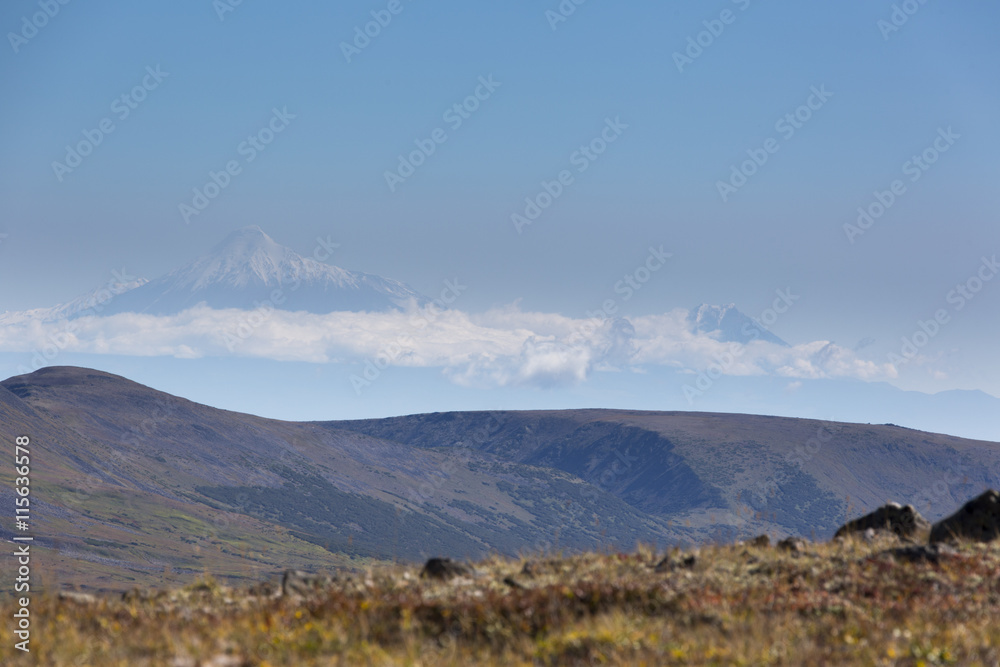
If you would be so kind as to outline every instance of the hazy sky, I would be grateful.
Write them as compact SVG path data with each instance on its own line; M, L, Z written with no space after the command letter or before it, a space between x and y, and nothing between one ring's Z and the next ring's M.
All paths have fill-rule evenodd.
M459 308L478 313L519 300L521 309L581 317L614 294L614 284L645 261L650 245L673 253L670 263L621 307L623 315L652 315L706 303L731 303L757 316L787 287L801 298L773 330L791 343L830 339L881 364L940 310L947 316L921 349L924 362L902 371L896 385L923 390L981 389L1000 397L1000 363L995 347L1000 320L1000 280L976 284L1000 250L998 167L1000 96L998 84L1000 4L986 0L805 2L748 0L690 3L379 1L323 3L279 3L196 0L160 4L10 0L0 10L6 45L0 48L0 234L0 311L55 305L109 280L115 268L152 278L195 257L236 228L258 224L278 241L309 255L320 237L340 243L331 263L401 280L430 295L455 278L468 286ZM180 207L195 207L212 174L225 185L195 216ZM511 218L533 214L525 198L549 205L527 225ZM399 163L419 148L418 163L412 174ZM860 207L875 214L857 228Z

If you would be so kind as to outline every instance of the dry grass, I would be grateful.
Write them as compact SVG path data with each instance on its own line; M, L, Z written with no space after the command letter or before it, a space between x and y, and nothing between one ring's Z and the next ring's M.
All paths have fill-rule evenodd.
M674 567L658 573L653 567L663 556L643 547L631 554L589 553L575 556L488 560L474 564L476 574L443 582L420 580L417 566L387 566L348 576L305 598L256 596L205 580L181 589L141 595L100 597L90 603L48 596L32 601L32 665L160 665L434 665L942 665L1000 665L1000 545L961 545L957 555L936 563L898 561L884 551L899 543L883 538L873 543L849 541L807 545L802 553L741 545L703 548L691 564L684 553L670 555ZM7 621L0 651L1 664L25 664L14 648ZM4 601L0 613L9 620L13 603ZM522 588L503 583L508 576Z

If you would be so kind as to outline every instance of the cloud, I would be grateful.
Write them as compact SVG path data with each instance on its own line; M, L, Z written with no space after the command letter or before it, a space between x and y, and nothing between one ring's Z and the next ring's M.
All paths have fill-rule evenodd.
M381 365L440 368L454 382L465 386L484 387L522 385L548 388L583 383L594 373L629 369L641 373L659 365L690 373L700 373L716 364L728 375L770 375L794 380L849 377L872 381L895 377L893 366L862 359L856 352L824 340L786 347L758 340L742 344L718 340L717 332L698 333L693 329L686 309L626 319L576 319L555 313L525 312L515 303L478 314L430 308L378 313L341 312L325 314L284 311L263 307L253 311L212 309L202 304L176 315L160 316L128 313L49 322L11 317L0 329L0 351L28 353L51 364L60 352L189 358L235 356L325 364L376 361Z

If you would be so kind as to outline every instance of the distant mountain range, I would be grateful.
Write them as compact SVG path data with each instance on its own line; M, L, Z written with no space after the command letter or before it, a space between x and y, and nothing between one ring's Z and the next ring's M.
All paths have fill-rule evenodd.
M341 311L377 312L404 307L409 303L424 305L430 301L427 297L404 283L377 275L347 270L306 257L276 242L258 226L249 226L233 232L208 252L188 264L151 281L141 278L117 281L93 290L65 304L25 311L0 313L0 325L33 320L46 322L88 315L109 315L121 313L143 313L155 315L172 315L201 303L216 309L232 308L251 310L264 301L276 309L322 314ZM690 324L697 333L715 333L719 340L746 343L756 339L788 346L786 342L769 332L764 325L743 314L732 304L721 306L702 305L690 312ZM634 328L626 318L615 318L613 325L620 345L608 354L627 355Z
M746 315L738 310L734 304L720 306L714 305L702 304L689 313L689 321L694 331L698 333L717 333L719 341L728 342L736 342L744 344L757 340L767 341L789 348L789 344L769 331L764 324Z
M1000 445L895 427L733 414L597 410L462 412L342 422L285 422L211 408L103 372L77 367L49 367L0 382L0 437L7 443L24 434L31 438L33 552L59 582L114 590L137 585L168 585L205 571L227 578L256 581L286 567L359 567L373 559L420 559L434 554L459 557L553 549L630 548L638 541L663 545L750 536L763 532L828 538L840 523L890 499L917 503L930 518L940 517L983 489L1000 486ZM0 467L0 502L13 506L13 468ZM9 522L0 527L4 540L13 537Z
M118 354L117 343L147 338L128 333L130 328L146 326L142 321L88 322L84 335L74 332L68 322L84 316L132 313L172 315L202 303L212 309L235 309L250 313L263 304L278 310L325 314L333 312L386 312L429 303L427 297L402 282L325 264L278 244L257 226L238 229L196 260L153 280L124 275L69 302L54 307L0 313L0 327L11 326L1 358L9 374L26 373L50 363L69 363L124 372L136 357L134 349ZM562 388L585 376L580 389L591 392L585 404L661 407L811 416L831 416L856 421L890 421L934 431L993 438L1000 432L1000 400L982 392L909 393L890 385L840 376L824 377L824 362L833 345L798 354L816 365L814 378L783 372L800 368L761 367L759 374L722 374L718 379L702 376L712 371L712 358L679 359L666 367L634 365L636 357L651 347L637 339L635 320L620 316L612 318L589 353L592 369L559 363L562 350L556 333L550 358L534 349L538 364L500 355L499 370L487 379L518 377L528 369L534 386ZM691 334L724 342L772 344L789 350L790 344L768 330L769 318L751 319L734 305L702 304L680 316ZM334 366L346 379L359 372L357 350L337 341L318 344L312 358L334 360L305 372L286 365L281 372L298 373L290 395L269 399L267 408L252 408L276 416L305 415L299 407L332 390L325 379L316 387L314 375ZM236 348L203 332L229 331L214 325L171 330L171 344L152 345L148 365L177 356L192 358L185 367L201 371ZM397 364L392 371L445 401L427 406L478 407L484 404L456 398L455 380L469 369L452 372L443 366L421 369ZM245 401L228 405L243 410L263 391L248 388L266 374L284 340L266 342L273 329L260 329L262 345L242 347L239 362L254 380L243 388ZM494 352L475 331L472 349L490 361ZM234 331L244 322L239 312L220 317L210 312L205 320L233 322ZM415 409L383 406L376 414L397 414ZM546 331L531 340L543 349L553 334ZM198 383L192 382L184 395L198 396ZM161 366L157 374L165 380L173 371ZM204 401L215 403L219 396L201 394ZM519 396L519 408L536 404ZM784 359L776 349L769 358ZM48 327L34 327L35 323L53 323ZM390 339L380 351L396 344ZM328 329L315 329L320 338ZM505 370L504 359L514 370ZM554 371L544 374L550 363Z

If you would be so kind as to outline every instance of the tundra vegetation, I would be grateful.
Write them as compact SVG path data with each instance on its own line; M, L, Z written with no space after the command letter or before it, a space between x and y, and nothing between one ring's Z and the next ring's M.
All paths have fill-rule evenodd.
M0 646L0 663L54 665L214 665L756 665L996 665L1000 657L1000 542L959 542L952 546L910 543L889 531L866 531L823 543L789 540L773 545L765 539L662 553L645 545L628 554L606 550L567 555L552 553L512 558L496 557L452 567L385 564L315 576L294 573L247 588L229 588L207 575L182 588L134 589L124 594L48 593L32 601L32 655L19 654L9 636ZM15 602L7 599L0 608L7 619Z

